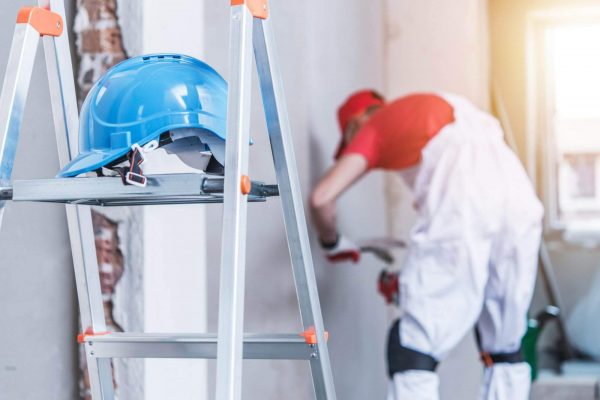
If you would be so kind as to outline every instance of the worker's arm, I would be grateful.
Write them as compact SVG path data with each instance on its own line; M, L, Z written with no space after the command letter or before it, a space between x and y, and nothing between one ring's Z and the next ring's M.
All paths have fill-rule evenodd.
M324 247L332 249L336 247L342 252L344 247L350 247L350 245L345 243L341 243L343 238L339 237L336 227L336 209L335 205L337 198L366 172L368 166L367 161L363 156L355 154L350 154L342 157L324 176L316 186L311 195L310 200L311 211L314 223L320 240ZM335 254L328 258L336 262ZM356 261L357 257L351 257Z

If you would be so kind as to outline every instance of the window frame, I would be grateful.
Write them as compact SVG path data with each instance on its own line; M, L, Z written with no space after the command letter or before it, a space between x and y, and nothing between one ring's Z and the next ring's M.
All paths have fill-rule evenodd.
M589 240L590 236L596 236L600 241L600 217L598 217L596 229L590 229L589 225L584 227L576 223L569 223L560 217L560 195L559 180L560 166L556 134L552 120L555 96L552 86L548 84L549 76L553 75L550 50L547 44L547 31L562 26L570 26L580 24L600 24L600 6L575 8L571 7L532 12L528 15L526 44L527 58L527 128L526 143L527 149L526 168L534 184L539 191L546 208L544 225L547 233L553 236L558 233L562 233L563 238L569 236Z

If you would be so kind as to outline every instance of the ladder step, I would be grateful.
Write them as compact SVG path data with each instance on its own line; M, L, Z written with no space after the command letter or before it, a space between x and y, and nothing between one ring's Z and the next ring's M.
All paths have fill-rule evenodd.
M217 334L161 334L139 333L110 333L97 335L86 335L83 340L86 345L86 351L92 356L98 358L186 358L215 359L217 352ZM243 355L245 359L309 360L317 357L315 345L308 344L303 337L297 334L270 334L266 335L252 334L245 334Z
M103 206L148 205L172 204L221 203L223 199L223 190L224 182L223 177L204 174L187 173L181 174L147 175L147 187L141 187L129 185L125 186L119 177L100 177L64 178L14 181L12 187L0 187L0 200L64 203ZM256 202L266 201L266 197L279 196L277 185L267 185L261 182L253 181L247 201Z

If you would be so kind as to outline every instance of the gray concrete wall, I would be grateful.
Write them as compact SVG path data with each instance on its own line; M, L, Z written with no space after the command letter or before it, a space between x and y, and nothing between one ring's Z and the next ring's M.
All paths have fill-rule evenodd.
M0 400L19 400L76 399L78 394L76 379L77 370L76 335L78 328L72 264L66 226L64 207L57 205L25 204L8 204L0 236ZM13 178L50 178L58 171L58 166L43 53L40 45L33 77ZM4 76L18 8L35 2L23 0L5 0L0 3L0 76ZM73 6L68 2L70 16Z

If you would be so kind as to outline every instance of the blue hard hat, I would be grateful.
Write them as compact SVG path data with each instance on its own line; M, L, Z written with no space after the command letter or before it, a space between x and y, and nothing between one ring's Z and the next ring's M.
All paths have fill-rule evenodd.
M127 155L135 144L142 146L160 138L163 133L184 129L192 129L212 137L212 143L219 142L224 143L226 132L227 102L227 83L212 67L192 57L174 54L158 54L131 58L116 65L100 78L86 98L81 111L79 138L79 155L58 173L58 177L70 177L99 169Z

